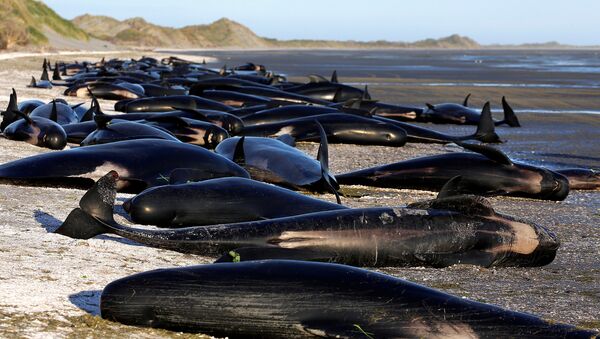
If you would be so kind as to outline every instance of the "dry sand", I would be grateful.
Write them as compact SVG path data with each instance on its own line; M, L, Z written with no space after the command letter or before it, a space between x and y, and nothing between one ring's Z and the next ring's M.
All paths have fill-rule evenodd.
M134 328L102 320L98 315L100 292L106 284L121 277L156 268L211 263L215 258L201 257L141 246L113 235L100 236L90 240L76 240L51 233L77 204L84 192L79 190L0 185L0 313L0 337L121 337L125 335L143 338L200 336L159 330ZM558 203L511 198L493 198L492 202L497 211L551 227L563 241L557 257L553 264L540 268L484 268L460 265L442 269L420 268L388 268L381 271L457 295L539 315L547 319L575 324L587 328L600 329L600 287L598 282L600 277L600 192L573 192L566 201ZM334 173L425 155L459 150L450 146L410 144L402 148L360 147L349 145L330 145L331 166ZM31 75L39 76L41 60L38 56L0 61L0 107L6 107L10 87L15 87L21 100L36 98L47 100L61 96L62 87L46 90L24 88ZM348 206L396 206L434 197L434 193L403 190L344 187L344 191L351 196L342 199ZM521 148L505 148L512 155L523 155L540 145L527 143L527 126L535 125L540 119L538 115L523 116L524 129L518 133L511 129L501 129L499 133L518 141ZM23 143L0 139L0 164L47 150ZM576 117L563 117L549 125L567 122L598 129L598 116ZM379 95L393 102L395 88L377 88ZM306 143L300 148L315 156L317 145ZM98 59L97 55L75 56L79 59ZM107 111L111 109L112 103L104 100L102 104ZM140 56L135 53L123 53L121 57ZM323 199L333 200L333 196L324 194ZM442 88L435 95L447 95ZM119 194L119 204L126 195ZM449 129L462 132L465 128Z

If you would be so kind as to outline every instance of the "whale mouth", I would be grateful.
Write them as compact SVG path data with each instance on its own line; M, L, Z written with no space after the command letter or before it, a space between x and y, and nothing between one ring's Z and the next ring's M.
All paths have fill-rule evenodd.
M568 196L570 189L569 181L566 177L558 173L548 170L543 173L543 178L541 182L541 186L542 192L547 192L547 198L558 201L562 201Z

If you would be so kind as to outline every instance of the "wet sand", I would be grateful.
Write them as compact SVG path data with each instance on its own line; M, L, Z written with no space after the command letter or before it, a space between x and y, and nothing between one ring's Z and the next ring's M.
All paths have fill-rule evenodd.
M112 235L100 236L87 241L75 240L51 233L77 204L84 192L78 190L0 185L0 280L0 337L115 337L130 336L144 338L199 336L149 329L139 329L105 321L98 317L100 292L107 283L124 276L155 268L210 263L216 258L201 257L141 246ZM497 211L547 226L557 233L562 244L554 263L540 268L483 268L459 265L443 269L421 268L385 268L381 271L460 296L542 316L547 319L570 323L587 328L600 329L600 289L598 282L600 275L600 192L571 192L565 201L558 203L515 198L492 198L492 204ZM498 128L498 134L508 142L499 146L514 159L556 167L585 166L600 168L600 115L518 114L524 128ZM466 92L473 92L473 105L480 106L488 97L498 109L501 95L506 94L514 107L567 108L571 106L600 109L597 95L588 89L563 90L463 87L435 87L414 85L424 79L415 79L411 85L377 85L370 88L372 95L384 101L406 103L460 101ZM453 146L409 144L401 148L330 145L330 168L335 173L426 155L460 150ZM25 88L31 75L39 76L41 61L38 57L0 61L0 107L5 107L11 87L15 87L21 100L36 98L47 100L60 95L63 89L42 90ZM349 196L343 198L343 203L355 207L378 206L396 206L434 197L435 193L406 190L380 189L354 186L342 188ZM47 151L27 144L0 139L0 163ZM269 59L254 59L252 54L228 58L220 51L217 67L224 62L232 64L253 60L270 65ZM383 83L391 79L384 77L345 76L341 73L341 81ZM460 134L473 131L474 127L425 124L434 129ZM317 144L301 143L298 147L313 155L317 154ZM308 60L303 73L311 73L313 60ZM103 106L108 112L113 102L102 101ZM98 55L76 57L95 61ZM334 201L333 195L322 195L323 199ZM479 80L490 82L483 72ZM142 56L132 52L121 57ZM300 72L303 65L292 63ZM67 98L71 102L82 102L77 99ZM120 201L129 195L119 194Z

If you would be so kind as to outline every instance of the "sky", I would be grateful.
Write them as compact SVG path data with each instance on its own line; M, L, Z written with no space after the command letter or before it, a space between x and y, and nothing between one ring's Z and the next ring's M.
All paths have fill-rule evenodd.
M483 44L511 44L554 41L577 45L600 45L600 1L594 0L504 0L500 1L470 0L312 0L287 1L279 0L157 0L43 0L60 15L69 19L82 14L108 15L119 19L142 17L152 23L174 27L196 24L204 24L226 17L247 26L260 36L281 39L306 39L415 41L420 39L444 37L455 33L468 36Z

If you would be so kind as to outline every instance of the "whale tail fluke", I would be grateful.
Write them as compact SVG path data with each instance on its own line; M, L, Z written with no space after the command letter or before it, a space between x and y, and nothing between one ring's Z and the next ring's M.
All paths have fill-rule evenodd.
M486 102L482 110L479 123L475 134L473 135L474 139L478 140L485 143L500 143L501 141L499 137L495 132L495 125L492 116L489 102Z
M53 232L63 235L78 239L88 239L100 234L112 232L111 230L102 223L114 223L113 212L114 203L116 196L116 188L118 175L115 171L111 171L96 182L84 195L80 201L79 208L75 208L59 228Z
M508 126L513 127L521 127L520 123L514 111L510 105L508 103L505 97L503 95L502 100L502 105L504 113L504 120L500 122L502 123L506 123Z
M76 239L89 239L102 234L111 232L111 231L95 218L79 208L74 208L58 229L53 232Z

